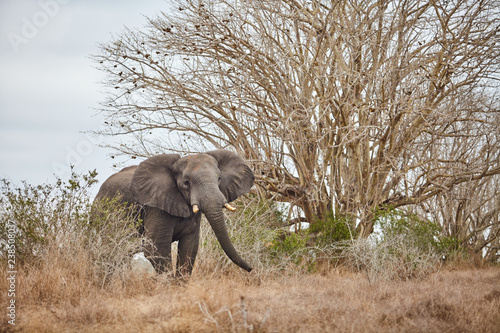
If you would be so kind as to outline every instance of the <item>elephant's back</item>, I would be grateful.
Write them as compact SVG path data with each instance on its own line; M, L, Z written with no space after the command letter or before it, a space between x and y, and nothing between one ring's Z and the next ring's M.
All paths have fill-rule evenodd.
M134 173L137 168L137 165L127 167L112 175L102 184L95 199L110 198L114 197L118 195L122 196L121 201L130 203L135 201L129 190L130 185L132 177Z

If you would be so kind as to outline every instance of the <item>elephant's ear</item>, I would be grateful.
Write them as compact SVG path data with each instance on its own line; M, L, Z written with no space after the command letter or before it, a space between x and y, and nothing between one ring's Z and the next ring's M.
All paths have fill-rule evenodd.
M173 164L181 157L177 154L162 154L150 158L139 164L132 178L130 188L131 192L139 203L161 209L172 215L183 217L189 217L191 214L191 209L178 188L174 173L172 169Z
M207 152L207 154L213 156L218 162L218 167L221 172L221 180L219 186L220 190L225 196L228 202L235 200L238 197L248 192L252 186L255 178L252 171L243 159L234 153L226 150L218 150Z

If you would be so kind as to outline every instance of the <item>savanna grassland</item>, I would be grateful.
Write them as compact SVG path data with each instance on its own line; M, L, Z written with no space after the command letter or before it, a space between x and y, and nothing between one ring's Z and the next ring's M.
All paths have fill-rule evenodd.
M212 1L186 0L146 22L144 29L127 29L104 44L93 58L106 76L107 93L102 106L106 126L94 134L125 138L111 145L115 153L137 158L163 152L192 152L207 147L230 147L252 165L257 190L237 199L237 211L224 214L235 249L255 268L248 274L227 260L207 222L202 222L200 249L193 275L181 283L167 274L150 276L131 271L131 257L144 249L137 222L127 217L130 212L112 202L100 207L91 204L96 172L51 185L15 187L7 181L0 181L0 272L16 269L15 297L11 295L7 273L0 277L1 331L42 332L500 332L500 118L498 93L500 1L473 1ZM303 219L311 223L308 231L290 232L290 225ZM15 325L8 324L7 304L15 300Z
M336 270L322 273L262 275L259 271L248 274L235 268L220 272L209 271L208 267L196 271L188 283L180 285L168 279L137 277L123 284L117 283L103 290L65 271L56 264L38 271L23 270L20 274L18 319L14 328L3 321L2 330L22 332L260 332L500 332L500 268L444 268L426 277L408 281L382 281L370 283L363 274ZM3 283L2 297L7 294Z
M192 278L181 281L168 274L152 275L130 269L132 253L140 252L145 240L137 236L136 226L114 202L93 206L88 191L94 182L91 174L81 180L75 175L67 182L60 181L51 185L14 187L4 181L0 203L1 220L8 222L0 224L0 244L6 249L0 257L3 275L0 285L1 316L0 331L15 332L500 332L500 266L470 255L451 239L437 237L431 222L392 212L384 217L383 236L377 240L353 239L342 218L332 217L328 222L319 222L307 232L292 233L285 230L279 209L269 202L250 197L235 203L239 210L225 214L228 228L237 249L255 268L251 273L238 269L224 254L207 222L202 220L200 248ZM7 271L12 270L8 258L9 250L15 254L15 296L11 295L12 281L7 281ZM15 299L15 325L9 324L7 305ZM332 237L346 239L332 243Z

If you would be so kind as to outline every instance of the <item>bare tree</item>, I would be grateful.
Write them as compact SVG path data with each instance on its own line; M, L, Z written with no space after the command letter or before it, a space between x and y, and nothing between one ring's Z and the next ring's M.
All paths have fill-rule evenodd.
M488 261L496 262L500 256L500 176L496 176L483 178L464 183L454 187L450 190L439 194L427 201L420 204L420 214L424 214L434 221L440 222L443 227L443 235L455 238L460 246L481 257Z
M500 173L498 91L499 37L499 4L492 0L407 1L233 0L184 0L177 3L174 12L150 19L147 27L137 31L128 30L102 47L96 59L108 75L109 97L103 108L110 126L105 133L132 138L115 146L120 153L143 156L166 150L203 150L205 145L232 148L252 161L261 193L301 208L309 222L334 210L353 216L361 237L371 234L375 210L388 205L398 207L422 203L461 184L472 182Z

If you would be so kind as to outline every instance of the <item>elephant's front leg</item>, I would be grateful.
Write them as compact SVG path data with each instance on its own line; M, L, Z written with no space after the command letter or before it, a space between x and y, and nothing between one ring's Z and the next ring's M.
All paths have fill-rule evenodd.
M193 268L198 250L199 244L199 235L200 233L199 228L196 231L179 239L178 248L177 263L176 276L181 278L190 276Z
M151 261L156 271L160 273L172 271L172 261L171 250L174 228L175 224L170 221L171 217L164 211L150 207L145 208L144 223L144 235L152 242L144 247L145 252L147 259Z
M172 271L172 265L171 248L172 242L152 239L152 243L149 250L145 250L147 260L150 260L157 273L160 273Z

